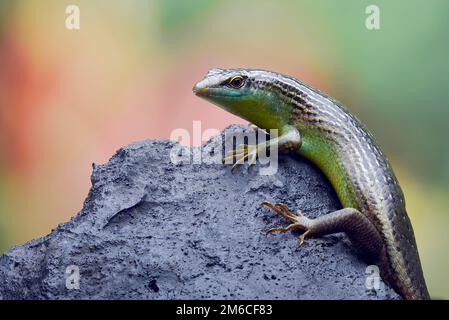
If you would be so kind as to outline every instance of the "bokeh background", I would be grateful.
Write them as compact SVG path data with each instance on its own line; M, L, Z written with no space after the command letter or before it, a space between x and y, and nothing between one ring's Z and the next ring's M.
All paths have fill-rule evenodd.
M449 298L449 255L447 229L449 225L449 108L448 104L449 74L448 2L414 0L278 1L134 0L42 1L26 0L0 0L0 253L12 246L46 234L58 224L66 221L80 210L90 187L91 163L105 163L117 149L132 142L148 138L168 138L174 128L192 129L192 120L201 120L203 129L211 128L222 129L230 123L246 123L195 97L190 90L210 67L256 67L280 71L302 79L339 99L372 130L393 164L406 195L408 211L413 223L430 292L433 297ZM370 3L380 6L380 30L370 31L365 28L365 9ZM65 28L66 6L78 4L81 14L81 30L69 30Z

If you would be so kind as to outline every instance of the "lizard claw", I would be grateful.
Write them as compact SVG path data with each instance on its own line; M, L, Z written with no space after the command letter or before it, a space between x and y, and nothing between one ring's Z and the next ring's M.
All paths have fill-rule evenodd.
M303 234L298 237L300 247L304 242L305 238L310 232L310 230L306 230Z
M263 201L262 204L268 207L286 219L292 222L291 224L284 228L272 228L267 231L266 234L269 234L273 232L287 232L293 230L300 229L305 231L299 238L299 244L302 245L306 237L310 232L310 220L302 214L300 210L297 210L296 216L291 212L285 204L281 203L276 205L270 202Z
M247 159L248 161L248 167L249 167L255 163L257 159L257 145L253 145L241 144L241 145L237 146L235 150L232 150L227 153L222 162L227 164L227 163L231 161L235 158L236 160L231 169L231 171L235 171L234 170L237 166L243 164Z

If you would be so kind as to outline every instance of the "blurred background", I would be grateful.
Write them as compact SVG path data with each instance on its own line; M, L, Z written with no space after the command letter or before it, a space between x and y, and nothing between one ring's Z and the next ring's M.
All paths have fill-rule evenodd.
M66 221L80 210L90 187L91 164L106 162L117 149L132 142L149 138L168 138L174 128L192 129L192 120L201 120L203 130L209 128L223 129L230 124L245 122L195 97L190 88L212 67L257 67L286 73L310 83L338 99L368 125L391 160L406 196L408 212L412 220L429 289L433 297L449 298L449 255L447 229L449 225L449 110L448 103L449 79L448 2L408 0L280 1L126 0L67 1L63 0L0 0L0 253L12 246L46 234L58 224ZM380 30L370 31L365 27L366 7L372 3L380 7ZM79 5L80 30L68 30L65 25L67 5Z

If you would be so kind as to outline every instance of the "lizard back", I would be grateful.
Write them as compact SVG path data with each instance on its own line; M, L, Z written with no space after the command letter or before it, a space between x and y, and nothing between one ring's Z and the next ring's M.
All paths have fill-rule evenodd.
M279 90L297 93L285 95L293 107L292 113L293 121L303 135L303 145L299 151L320 167L334 187L344 207L354 207L367 216L374 224L384 240L384 248L378 258L381 271L388 282L406 299L430 299L425 282L412 226L406 211L403 193L389 162L369 132L359 120L345 109L341 104L322 93L294 79L286 77L284 81L278 79Z

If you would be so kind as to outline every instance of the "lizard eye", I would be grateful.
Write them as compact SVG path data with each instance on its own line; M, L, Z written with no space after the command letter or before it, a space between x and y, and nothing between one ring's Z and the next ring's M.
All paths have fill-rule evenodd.
M229 86L236 89L240 88L244 85L245 81L245 79L241 76L235 76L229 80Z

